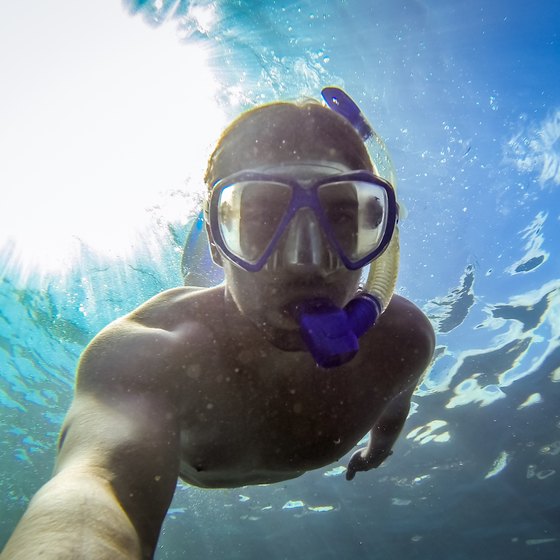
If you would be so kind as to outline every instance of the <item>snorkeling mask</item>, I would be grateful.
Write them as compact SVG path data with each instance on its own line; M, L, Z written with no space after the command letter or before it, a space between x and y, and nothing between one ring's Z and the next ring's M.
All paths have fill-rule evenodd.
M297 212L302 208L309 208L314 214L330 245L335 251L346 268L356 270L368 264L385 250L392 237L397 219L397 205L394 192L390 184L368 171L360 171L332 174L333 169L322 165L300 163L277 168L275 172L254 170L238 172L220 181L213 187L208 204L208 219L214 242L229 259L245 270L255 272L261 269L277 249L281 238L288 228ZM299 177L306 172L324 170L329 168L330 174L304 180Z
M300 209L307 208L313 213L330 246L347 269L355 270L372 263L365 288L341 310L326 297L297 302L293 307L293 314L299 324L303 340L318 365L325 368L338 366L350 361L359 350L358 338L370 328L388 305L394 289L398 268L398 208L394 188L395 180L392 165L385 147L352 99L339 88L330 87L322 89L322 95L329 107L346 118L360 134L368 150L376 174L365 170L344 172L334 169L317 169L320 165L303 162L277 167L238 172L217 182L213 187L206 209L206 217L214 242L225 256L243 269L254 272L263 268L277 248L283 235ZM187 238L183 260L183 271L194 275L187 261L192 250L197 255L204 220L199 216Z

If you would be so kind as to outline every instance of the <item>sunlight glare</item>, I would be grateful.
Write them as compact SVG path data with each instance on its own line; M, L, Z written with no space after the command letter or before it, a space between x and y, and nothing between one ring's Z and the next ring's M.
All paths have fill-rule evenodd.
M46 8L30 11L15 6L0 30L0 72L11 79L4 95L8 99L1 111L0 147L4 162L0 169L3 198L0 208L0 248L9 269L17 266L21 275L60 273L72 266L84 247L116 260L143 249L142 244L157 235L156 222L184 222L192 210L187 194L204 191L202 176L210 150L225 121L216 103L216 82L209 69L204 48L178 40L174 25L163 25L154 30L137 17L130 17L117 2L102 1L85 9L82 3L65 2L59 14L48 13ZM170 192L184 194L169 205Z

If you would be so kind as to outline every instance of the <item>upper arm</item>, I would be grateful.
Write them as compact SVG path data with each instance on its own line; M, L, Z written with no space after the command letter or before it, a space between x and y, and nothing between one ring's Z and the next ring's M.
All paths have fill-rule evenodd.
M409 399L422 376L432 361L435 344L435 335L432 325L424 313L415 305L403 297L395 295L386 311L382 315L379 322L383 325L384 348L386 355L386 361L391 364L391 368L400 371L398 375L401 379L398 390L398 394L409 392Z
M431 363L435 344L435 337L433 327L423 312L411 302L400 296L393 296L390 305L380 320L382 327L381 335L383 339L381 344L384 352L383 361L386 365L388 375L394 375L395 382L393 396L387 401L376 422L374 428L390 431L399 432L408 415L412 396L423 375Z
M122 345L118 351L105 345L94 344L86 353L80 364L75 398L62 429L55 473L74 470L81 475L100 477L109 482L116 499L129 517L145 546L154 547L160 527L172 497L178 476L179 464L177 414L164 391L150 390L150 384L135 381L134 373L141 377L145 373L132 355L122 356L133 349ZM130 368L140 368L137 372Z
M376 423L378 425L394 425L403 424L407 417L410 409L411 397L415 387L409 387L404 391L395 396L392 400L389 401L382 411Z

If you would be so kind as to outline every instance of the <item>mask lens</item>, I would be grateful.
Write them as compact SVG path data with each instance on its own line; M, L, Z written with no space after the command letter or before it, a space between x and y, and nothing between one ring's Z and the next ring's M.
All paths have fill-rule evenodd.
M318 197L331 231L345 256L352 262L356 262L366 257L377 249L381 243L386 226L388 202L386 191L380 186L366 181L341 181L321 185L318 190Z
M226 186L220 194L218 202L218 220L220 232L223 240L228 249L238 257L251 264L255 264L264 254L288 208L291 199L292 191L288 185L271 181L243 181Z

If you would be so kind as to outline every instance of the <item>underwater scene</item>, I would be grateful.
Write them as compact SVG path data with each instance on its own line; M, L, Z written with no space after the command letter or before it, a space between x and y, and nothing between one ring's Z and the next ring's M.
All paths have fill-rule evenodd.
M4 546L33 495L51 476L60 427L72 399L76 367L82 351L100 329L161 291L180 285L194 266L209 286L222 280L208 258L194 262L181 255L205 196L204 171L212 148L224 127L243 111L264 102L320 97L322 87L336 85L352 96L389 149L395 167L400 201L400 269L396 292L416 303L432 321L437 339L433 362L414 394L411 412L391 457L378 468L346 481L348 458L283 483L211 491L179 483L160 535L157 560L204 559L521 559L557 560L560 548L560 2L507 0L254 0L118 0L5 3L0 28L0 186L0 548Z

